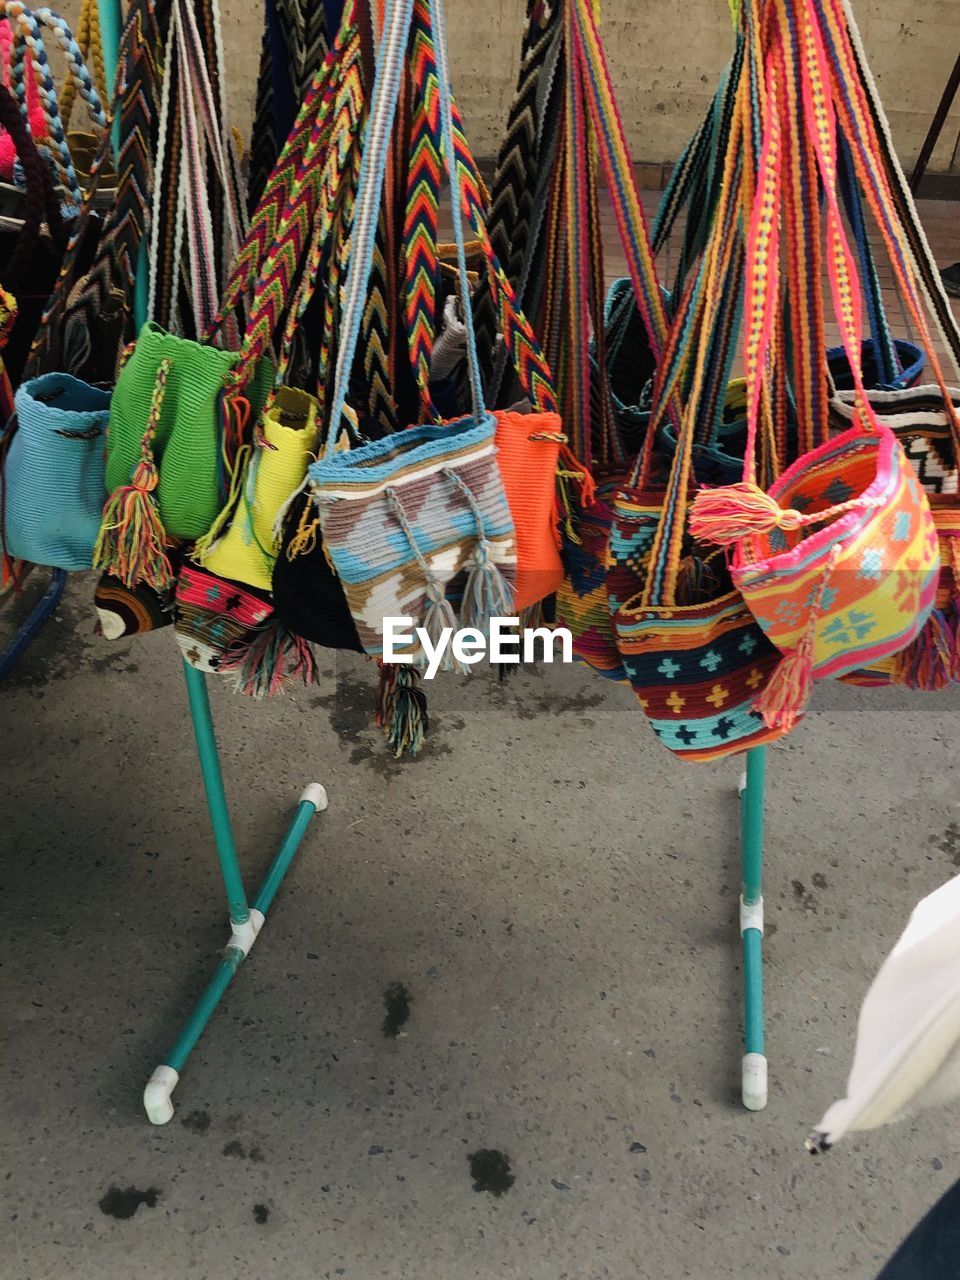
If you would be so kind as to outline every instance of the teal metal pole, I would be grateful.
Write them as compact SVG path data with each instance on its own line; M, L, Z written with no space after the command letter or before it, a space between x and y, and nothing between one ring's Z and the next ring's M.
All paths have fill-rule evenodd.
M179 1074L243 961L246 955L240 947L228 946L211 979L165 1060L165 1064Z
M742 1070L742 1093L744 1105L753 1110L763 1109L767 1101L767 1063L765 1052L764 1004L762 954L763 920L762 880L766 747L758 747L747 752L745 784L741 796L741 892L740 915L743 957L744 997L744 1054Z
M248 918L243 923L233 919L231 936L212 977L165 1059L154 1071L144 1090L144 1104L149 1120L155 1124L167 1124L175 1112L171 1098L183 1068L219 1003L259 935L267 912L293 859L311 818L328 807L326 792L319 783L310 783L304 790L285 838L264 879ZM211 766L212 725L203 675L188 667L187 682L208 798L216 832L221 803L226 807L214 747Z
M98 0L99 20L107 91L112 95L116 77L122 27L121 0ZM112 137L115 163L119 152L119 121L115 116L112 126ZM110 109L116 105L111 101Z
M233 837L220 766L205 675L184 661L183 667L203 779L220 866L227 897L231 921L235 924L244 924L249 918L249 910Z
M266 875L254 903L254 909L265 915L273 900L295 855L300 842L311 819L317 810L316 805L307 800L301 800L283 842Z

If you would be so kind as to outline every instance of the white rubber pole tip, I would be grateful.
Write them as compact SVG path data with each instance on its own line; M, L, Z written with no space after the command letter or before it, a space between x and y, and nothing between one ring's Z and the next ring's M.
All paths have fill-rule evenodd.
M174 1112L171 1096L179 1080L179 1073L167 1065L161 1065L155 1069L144 1090L143 1099L145 1111L150 1122L155 1125L164 1125L172 1119Z
M323 812L328 806L328 799L326 791L322 784L316 782L307 784L300 797L300 803L309 802L317 812Z
M753 1111L760 1111L766 1107L768 1099L768 1066L766 1056L756 1053L746 1053L742 1060L742 1099L744 1107Z

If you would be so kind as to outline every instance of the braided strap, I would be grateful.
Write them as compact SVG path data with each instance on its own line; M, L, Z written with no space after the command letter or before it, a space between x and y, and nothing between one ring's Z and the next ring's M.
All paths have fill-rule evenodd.
M59 106L55 81L44 44L41 25L47 27L65 56L71 80L86 103L92 120L99 130L107 131L108 123L99 94L89 75L80 48L64 20L45 7L32 12L19 0L0 0L0 16L13 23L15 35L11 71L12 85L22 109L26 109L25 61L28 48L42 107L47 118L48 137L66 192L78 206L83 196L72 159Z

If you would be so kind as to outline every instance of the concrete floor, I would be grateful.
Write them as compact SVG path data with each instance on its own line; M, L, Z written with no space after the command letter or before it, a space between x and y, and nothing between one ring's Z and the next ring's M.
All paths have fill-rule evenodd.
M771 753L767 890L770 1108L757 1115L738 1106L737 763L683 767L655 743L630 693L575 667L526 671L501 686L488 673L440 679L429 689L433 730L421 760L394 763L369 718L374 679L364 660L328 655L321 688L257 707L216 687L212 695L237 833L252 878L263 866L305 780L327 785L331 806L311 830L257 949L183 1074L172 1124L152 1129L140 1110L140 1089L204 982L226 931L173 634L111 645L92 636L89 580L74 577L59 613L20 663L0 701L4 763L0 1232L2 1280L368 1279L695 1280L871 1278L905 1232L960 1172L956 1109L864 1137L815 1162L802 1149L807 1128L843 1089L863 990L915 902L960 866L957 698L819 687L807 724ZM505 1152L515 1181L499 1198L473 1189L468 1157L480 1149ZM411 1015L396 1038L384 1034L384 993L397 982L409 988Z

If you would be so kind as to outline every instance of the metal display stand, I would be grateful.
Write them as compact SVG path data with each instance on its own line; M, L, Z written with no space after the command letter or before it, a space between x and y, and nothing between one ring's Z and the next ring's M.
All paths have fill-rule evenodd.
M0 652L0 682L1 682L53 613L63 595L67 579L66 571L62 569L54 569L47 589L5 649Z
M183 668L199 760L228 907L231 934L215 972L166 1057L154 1070L143 1092L146 1115L153 1124L167 1124L174 1114L172 1095L184 1066L219 1003L259 935L268 910L290 866L313 815L327 808L326 790L318 783L309 783L301 795L288 830L251 906L248 902L234 841L221 770L205 675L184 662ZM106 72L109 84L114 84L122 26L120 0L98 0ZM145 319L146 295L142 286L136 293L136 314L138 329ZM145 284L145 271L139 270L136 278Z
M744 1046L741 1087L743 1105L750 1110L762 1110L768 1102L768 1075L765 1045L762 945L764 925L762 887L763 838L766 760L766 747L756 747L746 752L746 766L740 780L741 822L741 874L740 927L743 956L744 1019Z
M221 959L209 983L165 1059L155 1068L144 1090L144 1107L151 1123L166 1124L175 1114L171 1096L188 1058L260 932L268 910L290 866L313 815L327 808L327 794L320 783L311 783L304 789L285 837L251 906L248 902L237 855L223 783L205 676L185 662L184 674L204 785L227 900L231 933ZM740 786L742 885L740 915L744 969L744 1054L742 1062L742 1096L745 1107L760 1111L767 1103L767 1061L765 1055L762 966L763 905L761 887L764 792L766 748L750 749ZM120 0L98 0L108 82L114 82L121 30ZM138 328L146 318L145 287L135 293ZM137 271L137 284L145 283L143 270Z
M228 907L231 933L223 955L209 983L166 1057L154 1070L143 1093L144 1106L149 1120L155 1124L166 1124L175 1113L171 1098L185 1063L230 984L261 931L268 910L290 866L313 815L327 808L327 794L320 783L310 783L303 791L287 833L261 885L252 906L248 904L232 831L204 674L184 662L183 667L200 764Z

